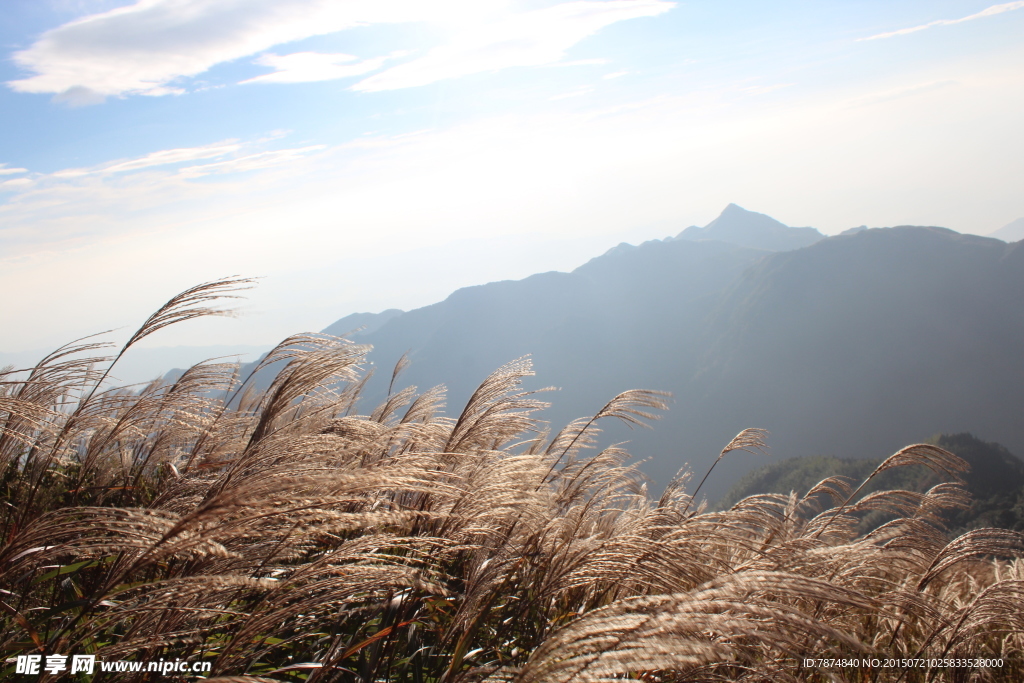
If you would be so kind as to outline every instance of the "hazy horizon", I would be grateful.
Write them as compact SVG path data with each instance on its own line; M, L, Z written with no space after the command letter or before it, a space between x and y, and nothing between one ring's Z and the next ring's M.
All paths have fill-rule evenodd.
M637 243L708 223L731 201L794 226L811 226L831 235L856 225L936 225L986 235L1024 216L1024 143L1017 129L1024 109L1024 2L946 2L699 5L657 0L331 3L314 0L18 1L7 3L0 94L6 128L0 160L0 279L15 296L0 303L0 351L47 348L105 329L134 327L171 295L195 283L231 274L264 276L237 320L203 321L167 331L149 341L154 346L265 345L299 330L321 329L350 312L426 306L462 286L573 268L622 241Z

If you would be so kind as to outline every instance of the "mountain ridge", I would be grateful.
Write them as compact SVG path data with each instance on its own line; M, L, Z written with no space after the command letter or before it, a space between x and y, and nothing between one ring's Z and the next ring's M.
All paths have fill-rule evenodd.
M564 386L544 415L555 429L577 417L594 415L613 395L638 387L673 392L673 408L653 431L629 432L621 426L602 424L611 443L627 439L655 488L665 484L685 462L698 473L705 471L731 437L747 426L769 428L773 453L881 458L932 433L970 431L1024 451L1024 430L1012 408L1024 404L1024 375L1016 358L1024 340L1024 315L1014 303L1024 298L1024 246L936 227L900 226L849 231L792 250L753 249L717 239L666 239L616 247L568 272L551 272L459 289L440 302L411 311L347 316L327 330L367 325L354 339L374 346L369 357L378 372L367 383L360 411L369 413L385 397L392 367L407 351L411 362L397 386L448 386L448 414L457 415L473 390L493 369L531 353L537 374L525 387ZM757 461L734 453L719 465L703 491L713 500ZM762 216L735 207L733 216Z

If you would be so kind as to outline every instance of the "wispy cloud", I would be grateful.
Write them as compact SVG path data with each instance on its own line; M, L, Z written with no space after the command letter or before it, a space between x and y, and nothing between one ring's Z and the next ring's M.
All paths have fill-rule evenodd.
M957 19L947 20L939 20L912 27L874 35L858 40L862 41L873 40L893 37L913 33L937 26L952 25L999 14L1017 9L1024 8L1024 1L1015 1L991 6L977 13Z
M386 60L402 54L359 61L357 57L345 54L331 54L311 52L302 52L284 55L269 53L261 56L255 60L257 64L274 68L274 72L242 81L241 83L296 83L325 81L360 76L379 69Z
M183 177L192 178L218 173L230 173L248 171L267 168L299 159L310 153L326 149L326 145L315 145L306 147L262 152L224 161L186 167L179 170L179 175Z
M390 68L356 84L353 89L361 91L380 91L420 86L446 79L516 67L558 64L569 48L608 25L633 18L657 16L674 7L675 3L662 0L579 0L537 10L506 16L501 20L478 26L461 32L448 43L434 48L422 57Z
M49 175L54 178L71 178L104 173L116 173L134 171L157 166L161 166L223 156L238 151L242 146L235 141L226 141L219 143L205 146L186 148L180 148L156 151L134 159L119 160L91 167L63 169Z
M131 175L145 170L178 165L177 169L167 167L156 182L184 180L215 174L226 174L267 168L300 159L312 152L324 149L323 145L284 149L255 151L263 143L270 142L273 138L245 143L233 139L205 146L161 150L131 159L121 159L90 167L61 169L50 173L30 173L28 169L0 167L0 176L21 173L29 173L26 177L14 178L0 182L0 190L25 192L44 187L52 189L61 185L70 186L88 178L119 175ZM209 159L223 159L211 163L182 166L189 163Z

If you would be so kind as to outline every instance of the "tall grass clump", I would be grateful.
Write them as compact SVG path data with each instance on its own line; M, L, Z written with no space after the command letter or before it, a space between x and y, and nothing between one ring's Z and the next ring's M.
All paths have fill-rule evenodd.
M303 334L286 339L259 364L281 368L267 390L256 393L234 365L210 362L191 367L177 381L128 390L109 386L110 365L133 344L170 323L224 312L211 305L250 283L233 278L196 287L171 300L113 357L101 356L102 345L88 340L59 349L33 368L0 374L0 602L3 680L14 680L17 654L94 654L100 661L180 659L211 662L213 678L239 680L453 683L460 681L558 682L633 679L652 681L990 681L1024 679L1024 537L1008 530L978 529L951 540L943 528L943 510L965 505L961 459L935 446L913 445L888 458L871 476L904 465L926 466L950 480L923 493L881 490L858 498L859 486L837 476L824 480L805 496L762 495L743 499L727 511L713 512L687 494L684 476L654 500L620 446L598 447L601 425L612 419L643 426L666 407L663 393L635 390L614 397L599 413L549 434L536 415L546 404L521 386L531 369L528 359L515 360L487 377L456 417L443 414L444 389L397 388L397 369L387 401L363 415L357 412L367 348L338 337ZM747 429L721 451L765 449L765 433ZM1002 659L1002 666L950 666L938 661L960 658ZM858 530L862 518L881 510L888 521L864 534ZM149 673L97 673L92 680L148 680ZM863 659L925 661L921 666L863 666ZM804 666L804 658L836 660Z

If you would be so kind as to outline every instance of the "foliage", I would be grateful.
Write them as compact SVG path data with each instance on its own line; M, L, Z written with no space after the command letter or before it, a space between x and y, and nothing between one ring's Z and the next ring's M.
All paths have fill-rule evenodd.
M949 509L942 514L950 532L959 533L975 528L994 527L1024 531L1024 463L1000 444L983 441L970 433L933 435L926 443L938 446L962 458L971 468L963 475L965 487L972 499L967 509ZM758 468L739 481L715 507L723 509L748 496L767 493L787 494L793 491L802 496L824 477L841 476L854 480L862 480L881 463L881 459L840 459L828 455L788 459ZM905 489L922 492L941 482L943 477L925 468L911 466L883 472L861 491L863 495L882 490ZM868 526L878 519L867 519Z
M524 358L502 367L485 380L456 418L442 414L443 389L397 389L369 415L356 414L366 349L335 336L301 335L284 340L262 363L285 363L266 392L248 391L232 365L197 364L172 384L155 382L137 391L106 387L93 342L63 347L26 373L6 372L0 380L0 480L4 488L0 574L3 655L91 652L103 660L207 659L219 680L340 681L565 681L858 680L899 681L1002 680L1021 675L1024 536L1007 530L978 529L948 542L942 527L944 510L965 505L962 459L932 444L909 446L877 466L866 482L896 468L918 466L950 480L921 493L889 490L858 498L849 481L826 477L805 496L763 495L745 498L723 512L694 505L680 478L653 500L621 447L597 448L600 425L610 419L642 426L664 407L664 395L634 389L615 397L595 416L548 435L535 413L546 405L519 386L531 367ZM1003 669L800 667L799 658L855 655L889 658L1002 657ZM173 299L134 336L140 339L168 321L219 313L205 304L248 283L232 279L202 286ZM764 432L747 429L722 451L764 449ZM857 524L871 510L890 515L891 521L860 535ZM117 680L144 680L147 674L121 673Z

